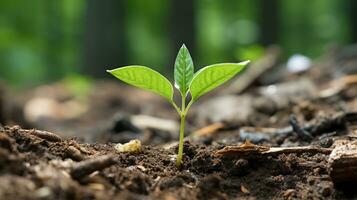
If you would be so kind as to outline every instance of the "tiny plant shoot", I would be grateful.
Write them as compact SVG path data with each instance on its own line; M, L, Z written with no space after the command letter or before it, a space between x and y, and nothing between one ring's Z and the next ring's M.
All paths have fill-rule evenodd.
M122 67L107 71L119 79L128 84L151 91L163 97L170 102L179 114L181 119L180 128L179 146L176 164L179 167L182 163L185 120L187 113L191 105L198 100L201 96L217 87L232 78L244 68L250 61L246 61L238 63L224 63L209 65L194 73L194 67L192 59L188 50L183 44L178 53L175 61L174 72L175 86L179 91L181 95L181 109L177 106L173 99L174 91L172 86L168 79L167 79L159 73L147 67L138 65L134 65ZM189 93L191 97L189 102L186 104L186 99Z

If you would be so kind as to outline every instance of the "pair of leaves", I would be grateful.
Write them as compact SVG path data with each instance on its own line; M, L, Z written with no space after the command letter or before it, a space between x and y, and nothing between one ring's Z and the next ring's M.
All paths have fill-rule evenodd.
M194 68L192 59L187 48L183 45L179 51L175 63L174 78L175 76L175 87L180 90L181 95L185 97L189 91L192 97L192 101L196 101L201 96L217 87L230 79L242 70L249 61L238 63L226 63L216 64L205 67L194 74ZM163 76L159 73L147 67L143 66L134 65L119 68L107 71L117 78L131 85L151 91L164 97L170 102L173 102L173 88L170 82Z

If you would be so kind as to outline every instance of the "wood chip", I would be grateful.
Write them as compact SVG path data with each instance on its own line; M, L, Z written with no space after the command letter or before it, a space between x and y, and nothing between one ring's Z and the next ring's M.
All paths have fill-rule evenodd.
M241 191L246 194L249 194L251 192L242 184L240 188Z
M214 134L221 129L225 127L225 124L221 123L223 122L218 122L213 124L212 124L202 128L198 130L193 133L194 136L209 136Z

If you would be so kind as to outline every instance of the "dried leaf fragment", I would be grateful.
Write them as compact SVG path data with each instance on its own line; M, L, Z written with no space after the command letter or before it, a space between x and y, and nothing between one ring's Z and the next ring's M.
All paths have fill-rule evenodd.
M263 146L252 144L250 141L246 140L245 143L239 146L227 146L222 149L217 151L215 154L217 156L221 156L235 154L240 154L244 155L249 154L260 153L268 151L271 148L267 146Z

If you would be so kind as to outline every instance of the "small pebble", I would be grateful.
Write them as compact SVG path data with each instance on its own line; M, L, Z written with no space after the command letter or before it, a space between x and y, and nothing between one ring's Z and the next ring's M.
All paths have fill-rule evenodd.
M333 143L333 139L331 138L325 138L320 141L320 146L326 148L327 148L331 147Z

